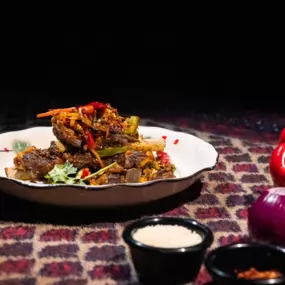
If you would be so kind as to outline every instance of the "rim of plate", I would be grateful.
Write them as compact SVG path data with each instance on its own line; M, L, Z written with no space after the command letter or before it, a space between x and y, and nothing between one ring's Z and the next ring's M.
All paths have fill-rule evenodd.
M16 184L19 184L23 186L35 189L46 189L63 187L67 187L76 189L87 190L103 190L120 186L131 187L141 187L148 186L165 182L169 183L173 183L190 179L198 175L203 172L214 170L219 160L219 154L216 149L213 145L195 136L194 137L212 146L216 153L216 159L213 165L203 168L196 172L190 175L182 177L176 178L170 178L154 180L140 183L121 183L109 185L108 184L104 185L94 186L87 185L63 184L40 184L28 182L12 178L9 178L4 176L0 176L0 180L7 180L12 182ZM38 126L34 127L21 129L14 131L0 133L0 136L4 134L10 134L17 133L23 131L30 130L38 128L51 128L48 126ZM141 127L156 129L165 130L169 132L174 132L178 134L190 135L194 136L185 132L176 131L159 127L147 126L138 126Z

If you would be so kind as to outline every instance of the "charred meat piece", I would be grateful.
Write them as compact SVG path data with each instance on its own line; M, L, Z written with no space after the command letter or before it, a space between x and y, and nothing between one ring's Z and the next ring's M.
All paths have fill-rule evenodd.
M125 163L124 167L127 169L134 168L138 168L140 167L140 163L147 158L147 156L144 152L136 151L127 151L125 154Z
M140 178L142 173L141 169L133 168L129 169L128 169L126 173L126 182L131 183L136 183L140 182Z
M78 134L76 134L74 130L69 128L64 125L62 121L56 119L56 117L52 118L53 132L55 136L58 140L64 144L70 145L74 147L79 148L83 145L83 139L82 135Z
M137 142L139 141L138 138L129 135L121 134L111 134L109 137L104 140L104 145L107 146L115 146L113 145L120 146L124 146L131 143Z
M117 165L109 169L109 172L112 173L124 173L125 171L125 170L121 165L117 164Z
M140 168L140 164L145 160L148 158L147 154L143 152L137 151L127 151L126 153L118 154L111 157L108 157L102 160L105 165L108 165L114 162L117 162L118 164L126 169L135 168Z
M65 161L62 157L55 155L51 153L46 149L37 149L32 147L22 152L18 153L14 160L15 167L18 169L28 173L31 178L35 180L43 178L56 164L61 164Z
M73 166L79 169L84 168L89 168L93 170L96 169L100 168L100 164L98 162L95 157L94 158L90 152L85 152L83 153L77 153L73 155L66 153L64 155L64 159L68 161L73 164Z
M109 165L113 163L113 162L117 162L117 164L121 165L119 166L124 166L125 164L125 155L123 152L122 154L118 154L110 157L107 157L103 159L102 160L104 164L105 165Z
M51 155L60 156L62 155L65 150L65 147L59 142L52 141L49 148L48 149L48 150Z
M175 178L175 176L172 170L162 169L158 170L153 176L152 179L155 180L160 179Z
M116 174L110 173L108 176L108 184L117 184L121 183L121 179L120 174Z

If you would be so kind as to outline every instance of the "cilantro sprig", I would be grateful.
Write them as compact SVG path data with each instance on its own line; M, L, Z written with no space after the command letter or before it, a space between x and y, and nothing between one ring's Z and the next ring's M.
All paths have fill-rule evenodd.
M83 178L81 178L80 171L78 173L78 169L73 166L74 165L69 162L65 162L64 164L59 164L55 165L53 169L44 177L53 184L61 183L66 184L73 184L86 185L85 181L90 179L91 178L102 175L103 174L108 170L116 165L117 163L115 162L103 168L98 171Z
M78 174L77 173L77 168L75 168L70 162L66 162L63 164L58 164L54 166L54 168L44 177L48 180L53 184L61 183L68 184L86 184L74 175Z
M18 153L23 151L29 147L30 145L30 143L26 141L16 140L15 139L12 143L12 148L15 153Z

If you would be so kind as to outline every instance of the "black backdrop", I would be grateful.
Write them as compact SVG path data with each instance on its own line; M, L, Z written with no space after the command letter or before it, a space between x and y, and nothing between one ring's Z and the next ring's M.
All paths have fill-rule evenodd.
M7 111L6 106L12 105L20 110L25 111L24 106L29 109L31 108L37 111L43 111L50 107L56 107L69 106L86 103L90 101L99 101L108 102L117 107L124 112L158 112L168 114L188 113L196 110L205 112L218 110L227 107L234 109L242 104L240 96L240 82L236 80L178 80L174 78L167 77L163 78L158 74L158 82L148 79L147 75L142 77L144 82L136 82L132 79L122 80L86 80L78 78L59 80L19 80L9 81L9 87L1 90L3 100L1 104L2 110ZM152 64L142 67L138 64L135 68L141 72L147 73L149 69L153 69ZM158 72L166 67L156 66ZM63 74L67 68L67 66L61 67ZM228 99L224 94L230 94ZM234 105L230 98L234 98ZM83 67L78 64L78 68ZM53 68L58 68L55 64ZM5 83L7 87L7 80Z
M245 81L235 78L227 78L227 71L218 72L219 67L211 68L211 73L207 73L207 79L196 79L196 66L207 71L207 65L200 54L193 54L184 46L183 37L176 33L170 32L113 33L95 33L91 36L73 32L60 31L53 34L47 39L39 34L23 35L13 37L26 44L17 47L16 51L7 47L5 55L7 62L7 67L0 83L0 94L2 98L0 106L0 119L18 121L35 117L36 113L44 111L49 108L63 107L86 103L90 101L100 101L109 102L124 113L137 113L146 117L155 114L166 116L188 115L193 112L216 113L214 112L237 113L246 110L279 111L283 109L282 105L266 98L262 100L259 92L264 84L264 79L250 81L250 85L255 86L249 95L246 85L249 81ZM190 54L191 64L183 58L185 54ZM218 78L218 74L224 74Z

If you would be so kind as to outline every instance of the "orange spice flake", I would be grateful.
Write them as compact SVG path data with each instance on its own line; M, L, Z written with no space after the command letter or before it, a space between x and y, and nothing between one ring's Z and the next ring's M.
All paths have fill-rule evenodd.
M249 270L241 272L240 271L237 275L238 278L241 278L249 280L262 279L272 279L279 278L281 277L281 273L279 271L275 270L259 271L254 268L250 268Z

